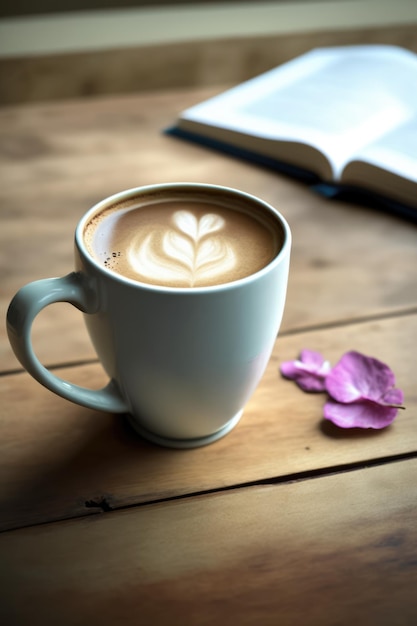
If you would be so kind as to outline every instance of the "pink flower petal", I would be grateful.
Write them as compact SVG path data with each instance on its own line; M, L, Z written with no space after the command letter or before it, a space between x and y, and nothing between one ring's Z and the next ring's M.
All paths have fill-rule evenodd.
M367 428L380 429L389 425L394 420L403 401L403 391L394 387L396 377L389 367L377 359L363 355L355 351L346 352L333 369L320 353L305 349L301 353L299 359L282 363L280 368L282 375L293 380L305 391L328 391L330 397L324 408L324 417L342 428Z
M293 361L287 361L282 363L280 369L283 376L293 380L304 390L318 392L326 390L325 383L325 379L331 368L329 362L325 361L321 354L310 350L304 349L300 355L300 359Z
M352 402L363 399L371 400L380 403L384 395L395 383L395 378L393 373L387 365L374 358L366 356L354 351L350 351L343 355L342 357L326 378L326 388L330 395L337 401L344 403Z
M304 364L309 367L313 370L319 370L323 365L325 363L324 358L321 353L307 349L303 349L300 354L300 361Z
M382 399L385 405L396 405L401 406L404 399L404 395L401 389L395 388L390 388L384 395Z
M381 405L368 400L364 400L356 402L343 404L330 400L324 405L324 417L338 426L342 428L364 428L381 429L392 423L398 413L398 409Z

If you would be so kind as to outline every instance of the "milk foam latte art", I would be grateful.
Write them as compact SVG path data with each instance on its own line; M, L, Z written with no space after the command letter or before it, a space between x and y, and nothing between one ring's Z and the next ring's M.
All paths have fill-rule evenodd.
M266 266L276 255L280 246L277 235L265 216L254 217L238 207L230 207L214 201L174 199L160 201L132 200L129 206L114 207L104 211L91 224L90 233L87 227L85 238L92 255L108 269L130 279L155 285L183 288L191 288L224 284L247 276Z
M144 239L134 240L126 252L131 266L137 271L138 275L142 275L153 282L182 281L191 288L205 278L212 280L217 278L220 280L222 276L236 266L237 256L230 242L222 238L221 232L225 224L225 220L217 214L205 214L199 219L190 211L183 210L174 212L172 218L173 228L164 232L159 246L155 245L153 234L148 234Z

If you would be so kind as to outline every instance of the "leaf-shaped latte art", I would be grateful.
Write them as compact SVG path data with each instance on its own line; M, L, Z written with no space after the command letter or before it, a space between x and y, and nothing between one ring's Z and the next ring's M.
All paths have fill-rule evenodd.
M214 238L209 240L203 241L197 252L196 266L195 275L197 280L214 277L233 269L236 263L236 259L232 247L227 243Z
M191 240L196 240L198 233L198 220L193 214L188 211L179 211L174 214L173 220L177 228L185 234L190 236Z
M156 244L157 238L150 234L142 241L133 245L128 252L128 258L133 269L147 279L160 284L181 283L191 287L197 285L202 281L221 279L222 275L233 269L236 263L236 256L231 245L224 238L221 234L212 235L224 227L225 223L223 218L215 214L207 214L198 218L190 212L185 210L174 213L173 220L176 230L170 229L164 233L159 245Z
M193 265L193 261L195 254L193 242L188 238L174 231L169 231L164 234L162 242L162 249L167 256L177 261L192 271L194 269Z
M167 283L181 281L188 281L189 277L189 269L184 266L171 265L160 255L154 250L153 243L153 238L150 233L137 247L133 245L128 252L128 257L131 267L140 275L157 283Z
M190 212L185 210L174 212L173 221L179 230L188 235L194 241L198 241L203 237L224 227L225 223L224 219L222 217L215 214L207 214L198 219Z

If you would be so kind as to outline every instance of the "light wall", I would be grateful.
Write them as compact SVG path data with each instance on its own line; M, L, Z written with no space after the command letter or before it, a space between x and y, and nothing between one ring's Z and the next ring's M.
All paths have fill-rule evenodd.
M280 64L314 47L371 43L382 43L402 46L417 52L417 0L295 0L291 2L234 2L188 3L175 6L148 6L140 8L5 18L0 21L0 105L57 99L152 90L235 84Z
M239 2L201 3L148 6L115 10L90 11L7 18L0 20L0 57L7 58L22 56L76 52L159 44L236 37L266 36L337 29L364 28L417 23L417 0L296 0L291 2Z

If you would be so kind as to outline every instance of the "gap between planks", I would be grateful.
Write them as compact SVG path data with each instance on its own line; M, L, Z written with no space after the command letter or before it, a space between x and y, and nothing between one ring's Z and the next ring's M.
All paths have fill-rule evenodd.
M390 464L417 459L417 451L405 453L364 461L360 461L346 464L336 465L318 469L292 473L277 477L273 477L240 483L227 486L191 492L168 497L145 501L132 504L112 507L105 496L84 502L86 510L91 509L91 513L84 515L76 515L18 526L8 529L0 530L0 534L14 532L26 528L41 526L74 520L81 520L90 515L99 514L115 513L131 509L135 509L178 501L185 501L194 498L202 497L258 487L285 485L333 476Z

